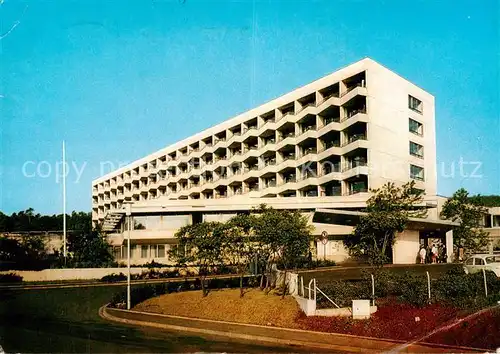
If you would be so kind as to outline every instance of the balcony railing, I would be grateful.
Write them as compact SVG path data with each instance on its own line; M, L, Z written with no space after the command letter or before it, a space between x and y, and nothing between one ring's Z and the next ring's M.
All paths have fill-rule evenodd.
M339 123L340 121L340 117L327 117L329 118L324 118L324 126L328 125L335 122L335 123Z
M346 88L346 91L342 92L340 95L341 98L353 90L358 87L365 87L365 86L364 82L360 82L358 83L357 83L352 86Z
M366 134L355 134L348 137L347 140L342 146L345 146L356 141L361 140L367 140Z
M334 92L327 93L327 94L323 96L323 98L318 101L316 105L317 106L321 105L323 103L329 99L333 97L339 97L339 92L337 91L332 91Z
M365 187L356 187L358 188L353 188L348 190L347 195L352 195L360 193L364 193L368 192L368 189Z
M271 181L267 183L265 183L264 188L264 189L269 188L276 187L277 184L276 181Z
M301 156L299 157L303 157L309 154L315 154L317 153L317 149L315 148L306 148L308 149L303 149L301 153Z
M303 105L299 108L295 114L298 114L304 110L309 107L316 107L316 103L314 102L310 102L308 103L307 103Z
M345 172L358 167L368 166L367 161L361 160L357 161L353 161L346 163L343 167L342 171Z
M264 166L276 165L276 159L270 159L272 160L268 160L264 161Z
M355 116L355 115L359 113L364 114L366 114L366 109L364 106L363 108L357 109L347 112L346 116L341 119L342 122L347 120Z
M302 134L303 134L309 131L316 131L317 129L316 125L309 125L311 126L306 126L302 127Z
M278 141L282 141L286 139L287 138L291 137L295 137L295 133L293 132L289 132L289 133L279 136L279 137Z
M341 196L341 187L339 186L335 187L331 187L326 190L321 192L321 196Z
M340 164L325 164L322 171L323 173L323 175L327 175L331 173L336 173L341 172L341 168Z

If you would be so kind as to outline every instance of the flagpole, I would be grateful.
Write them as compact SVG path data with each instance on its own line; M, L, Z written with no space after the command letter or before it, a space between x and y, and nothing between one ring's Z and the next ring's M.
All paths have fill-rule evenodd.
M62 146L62 157L63 163L62 161L63 166L62 171L63 169L63 253L65 261L66 261L67 252L66 243L66 164L65 147L65 143L63 139Z

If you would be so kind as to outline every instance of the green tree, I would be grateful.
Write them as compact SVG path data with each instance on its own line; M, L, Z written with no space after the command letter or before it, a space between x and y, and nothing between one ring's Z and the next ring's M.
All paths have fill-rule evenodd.
M17 262L23 257L24 250L20 242L14 239L4 237L0 237L0 261L12 263Z
M45 268L47 266L48 256L45 250L45 245L42 237L33 235L25 235L20 241L10 238L0 237L0 261L5 263L12 269L16 269L37 270Z
M95 230L91 231L73 232L68 234L67 241L68 260L65 266L78 267L105 267L110 265L113 261L113 257L110 251L110 247L105 237L101 235L100 230Z
M198 268L202 287L202 297L209 295L206 286L206 277L209 273L211 269L223 263L223 248L225 235L227 231L227 225L217 222L203 222L195 224L184 226L177 231L175 235L178 242L169 252L170 256L181 265L188 266L194 266Z
M224 260L235 266L240 278L240 297L244 297L243 280L243 275L247 272L250 263L256 257L256 244L254 240L254 229L256 222L255 217L250 214L238 214L230 219L226 224L227 229L224 233L224 241L222 247Z
M371 190L372 196L367 200L366 215L361 216L360 220L351 234L346 238L345 242L351 254L355 256L363 256L367 257L370 264L381 265L388 262L389 258L387 254L390 250L396 239L396 233L403 232L406 227L409 217L422 217L426 214L425 210L416 206L423 200L421 191L414 188L415 181L405 184L401 187L397 187L394 183L389 182L380 188Z
M460 225L453 228L453 234L454 244L459 248L463 248L470 252L475 252L488 245L488 233L483 230L481 223L487 211L485 207L475 204L478 201L471 202L468 193L465 189L461 188L454 193L452 197L445 202L441 212L441 216Z
M307 218L298 211L280 210L267 207L263 205L257 210L260 214L255 220L256 224L254 228L257 241L259 245L258 249L264 257L267 257L267 276L269 279L269 274L273 261L277 262L281 267L283 271L283 297L285 296L287 272L291 269L295 268L300 260L307 255L310 245L312 227L308 223Z
M500 195L489 195L485 196L481 195L478 195L480 194L468 197L469 202L476 205L480 205L486 207L499 207L500 205Z

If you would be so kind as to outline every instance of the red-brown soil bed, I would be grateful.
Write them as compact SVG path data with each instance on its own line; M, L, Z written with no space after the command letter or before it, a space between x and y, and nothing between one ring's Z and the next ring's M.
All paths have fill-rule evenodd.
M299 323L301 328L310 330L350 334L355 335L391 339L395 339L408 341L421 337L447 322L456 319L460 312L455 308L436 305L431 305L424 308L417 308L410 305L397 303L393 301L386 300L378 302L378 311L372 315L370 319L366 320L355 320L345 317L307 317L301 313L295 320Z
M500 309L496 307L496 309L488 311L470 320L466 320L451 328L445 331L437 333L425 340L428 342L447 344L457 346L466 346L478 348L492 349L500 348Z

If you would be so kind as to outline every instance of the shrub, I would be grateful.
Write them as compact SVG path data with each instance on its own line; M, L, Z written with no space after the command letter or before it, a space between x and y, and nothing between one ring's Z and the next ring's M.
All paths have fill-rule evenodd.
M361 281L336 281L320 287L322 291L340 307L347 307L352 305L352 299L367 299L371 298L371 285L363 280ZM330 308L334 305L319 292L317 294L318 308Z
M484 284L484 280L482 272L471 274L467 274L450 271L441 277L432 284L432 294L436 301L451 304L461 308L476 307L481 304L490 304L495 302L496 297L500 296L500 279L491 271L486 271L486 278L489 297L485 298Z
M113 273L112 274L106 275L101 278L100 281L105 282L114 282L123 281L127 279L127 277L125 274L121 273L117 274Z
M0 274L0 283L11 283L22 282L23 278L23 277L18 275L14 273L8 273L6 274Z
M398 277L398 282L394 287L395 291L395 295L397 295L400 301L406 303L417 306L423 306L429 303L428 290L426 277L419 275L415 275L408 272Z

